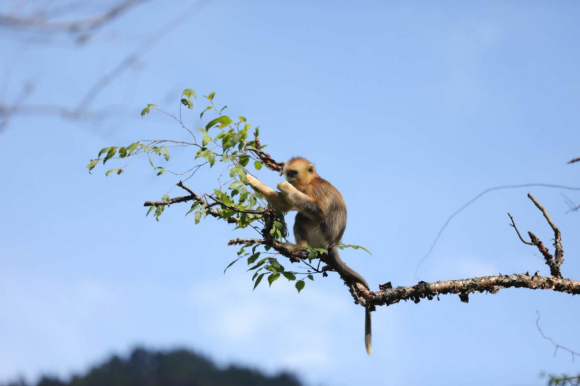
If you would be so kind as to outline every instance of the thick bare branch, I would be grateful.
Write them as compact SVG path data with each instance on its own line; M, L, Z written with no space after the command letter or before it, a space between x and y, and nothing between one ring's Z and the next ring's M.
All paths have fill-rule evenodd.
M439 281L434 283L420 282L414 286L392 288L390 283L380 286L380 291L373 293L371 304L378 306L395 304L403 300L411 300L418 304L422 298L430 300L440 295L457 294L463 302L468 302L468 296L472 293L483 292L495 294L501 289L510 288L520 288L549 290L576 295L580 294L580 282L575 280L535 275L531 276L527 274L488 276L457 280Z

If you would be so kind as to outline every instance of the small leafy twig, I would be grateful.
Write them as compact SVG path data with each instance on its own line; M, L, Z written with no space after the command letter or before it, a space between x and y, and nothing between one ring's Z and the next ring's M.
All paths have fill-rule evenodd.
M240 213L253 214L257 214L261 215L266 214L271 210L267 209L261 210L246 210L237 208L233 206L227 204L219 200L219 199L212 195L206 195L220 205L235 212Z

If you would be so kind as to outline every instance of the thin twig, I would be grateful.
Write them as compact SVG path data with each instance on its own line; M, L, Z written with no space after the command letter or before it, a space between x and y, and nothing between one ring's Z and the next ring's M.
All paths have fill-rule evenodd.
M525 244L530 245L535 245L531 242L527 242L529 241L524 240L519 231L511 214L509 212L508 215L510 218L512 222L512 224L510 224L515 230L521 241Z
M268 213L269 211L268 209L260 210L242 210L227 204L221 201L215 197L211 195L205 195L215 201L217 203L221 205L226 208L238 213L252 214L256 214L263 215Z
M580 352L577 352L570 349L557 343L550 337L546 335L545 334L541 328L539 323L540 321L541 316L539 312L537 312L537 317L536 324L537 328L541 335L543 339L547 340L552 343L555 347L554 357L559 349L567 352L571 354L572 355L572 359L574 360L576 356L580 356Z
M506 185L489 188L483 191L470 200L450 215L439 230L426 255L419 261L415 270L415 277L417 278L419 270L424 262L431 254L444 231L452 220L459 214L472 204L483 196L491 192L501 190L518 188L529 187L541 187L571 190L580 190L580 187L572 187L553 184L537 183L527 183L529 184Z
M11 28L18 28L32 30L37 30L44 33L50 32L55 33L75 33L93 30L100 27L125 13L132 7L141 3L145 2L145 0L125 0L101 15L81 20L57 22L50 21L38 16L38 14L28 17L21 17L10 15L0 15L0 25Z

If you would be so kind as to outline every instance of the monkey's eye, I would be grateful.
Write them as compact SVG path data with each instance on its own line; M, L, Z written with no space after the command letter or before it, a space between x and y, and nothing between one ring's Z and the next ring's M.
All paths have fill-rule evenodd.
M297 176L298 172L295 170L288 170L287 172L287 176L291 178Z

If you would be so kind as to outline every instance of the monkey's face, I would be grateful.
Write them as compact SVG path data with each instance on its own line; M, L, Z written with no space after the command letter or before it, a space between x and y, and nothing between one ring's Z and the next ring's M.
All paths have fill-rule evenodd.
M303 190L310 182L316 175L316 173L314 169L314 165L305 159L301 158L293 158L285 165L284 172L287 181L299 190Z

